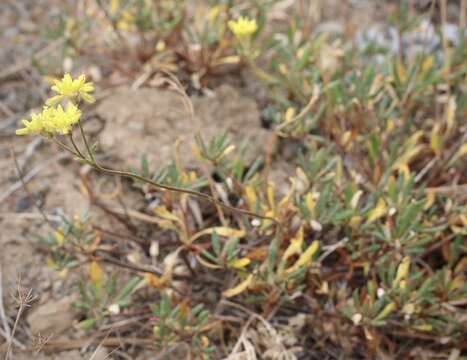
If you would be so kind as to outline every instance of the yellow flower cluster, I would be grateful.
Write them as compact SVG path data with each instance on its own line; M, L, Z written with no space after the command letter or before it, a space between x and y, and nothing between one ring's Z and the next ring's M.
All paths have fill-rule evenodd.
M31 121L23 119L22 122L25 127L21 129L16 130L16 134L18 135L39 134L44 132L49 133L58 132L65 135L69 132L73 124L77 123L81 116L81 112L76 105L69 103L66 108L66 111L60 104L56 108L45 106L41 113L35 113L31 114Z
M73 80L69 73L66 73L62 80L55 80L51 89L59 94L47 100L46 105L40 113L32 113L30 121L23 119L22 121L24 128L16 130L16 135L41 134L52 134L55 132L62 134L68 134L72 126L78 122L81 116L81 112L76 104L81 100L92 103L96 100L90 94L94 89L92 82L85 83L85 75L80 75L77 79ZM65 109L61 105L55 106L55 105L65 99L69 101Z
M70 74L66 73L62 80L54 80L54 85L51 89L59 94L47 100L47 105L52 106L63 100L64 96L72 100L79 100L81 99L89 103L92 103L96 100L88 93L94 91L94 87L91 82L85 83L85 75L80 75L77 79L73 80Z
M255 19L250 19L246 17L245 17L240 16L236 21L232 20L228 22L228 25L230 29L234 34L236 36L240 38L243 38L252 35L258 29L257 24Z

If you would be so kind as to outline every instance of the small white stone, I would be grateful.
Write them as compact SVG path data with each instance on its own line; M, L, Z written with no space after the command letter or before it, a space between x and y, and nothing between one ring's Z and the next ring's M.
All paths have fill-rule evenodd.
M120 308L118 304L111 304L108 308L109 313L113 314L114 315L118 315L120 312Z
M363 318L362 314L358 313L356 313L351 317L353 318L351 318L354 324L355 325L359 325L361 321Z
M385 292L385 290L381 288L378 288L377 290L377 294L378 298L382 298L380 297L384 296Z
M261 221L258 219L254 219L251 221L251 225L255 227L257 227L261 225Z

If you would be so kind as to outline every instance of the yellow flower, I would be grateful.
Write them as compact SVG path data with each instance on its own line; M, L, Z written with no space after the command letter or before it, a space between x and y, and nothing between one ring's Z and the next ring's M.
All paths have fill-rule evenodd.
M43 120L43 116L42 113L32 113L31 116L31 121L29 121L25 119L22 120L22 122L25 127L20 129L16 129L16 135L38 134L42 132L44 128Z
M73 104L69 103L65 111L60 104L57 108L49 107L44 107L43 112L43 120L44 130L49 133L58 132L62 134L67 134L70 130L72 125L78 122L80 118L81 114L80 110Z
M85 74L80 75L77 79L73 80L70 74L66 73L62 79L63 80L54 80L54 85L51 89L59 94L47 100L46 105L52 106L58 103L65 97L69 98L71 100L75 98L78 98L90 103L92 103L96 100L89 93L95 90L92 82L85 82Z
M234 34L235 36L240 37L244 37L252 35L257 29L257 24L255 19L250 19L246 17L239 17L236 21L232 20L228 22L228 25L230 29Z
M69 103L65 110L60 104L56 108L44 106L42 113L33 113L31 116L31 121L23 120L25 127L16 131L16 135L38 134L42 132L45 132L50 134L54 132L58 132L62 134L67 134L73 125L78 122L81 116L81 112L76 105Z

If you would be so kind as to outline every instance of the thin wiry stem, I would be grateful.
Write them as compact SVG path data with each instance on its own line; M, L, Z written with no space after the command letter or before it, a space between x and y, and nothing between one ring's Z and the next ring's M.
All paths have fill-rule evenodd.
M87 160L81 156L77 152L66 145L60 141L56 138L54 137L49 138L62 149L74 155L75 157L80 158L84 160Z
M68 135L68 137L74 148L81 158L86 159L84 155L81 152L79 148L75 142L71 130Z
M91 158L91 160L86 159L83 155L79 156L94 168L104 173L138 180L163 190L191 195L205 200L215 205L218 205L225 209L230 210L230 211L265 220L269 220L279 225L281 225L279 221L272 217L261 215L254 212L234 207L217 200L211 196L195 190L180 188L179 187L161 184L152 180L136 174L125 171L109 169L98 164L94 157L81 124L78 122L85 146ZM59 145L63 148L69 151L72 149ZM78 152L78 150L74 143L73 144ZM71 152L75 154L77 152Z
M85 134L81 121L78 121L78 123L83 140L88 153L91 159L95 164L96 162L94 156L94 155L85 135Z

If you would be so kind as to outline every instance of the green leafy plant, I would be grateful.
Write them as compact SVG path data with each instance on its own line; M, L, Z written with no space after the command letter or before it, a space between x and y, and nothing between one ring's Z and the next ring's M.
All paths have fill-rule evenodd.
M414 56L385 52L381 62L371 61L378 49L344 46L344 35L308 32L300 14L294 13L281 26L267 29L267 2L245 2L239 17L232 1L215 1L188 20L183 2L117 1L109 3L99 2L114 31L123 38L136 32L142 43L151 43L148 53L140 43L132 52L152 71L166 74L167 69L189 78L201 90L211 77L234 73L265 90L264 112L270 127L271 142L267 152L252 159L246 156L248 144L234 145L225 131L206 140L200 132L192 149L199 166L182 167L178 151L173 161L155 171L143 155L139 167L127 171L105 167L97 157L99 149L91 144L82 123L83 101L92 102L93 84L67 74L51 88L57 93L40 113L34 113L17 134L40 134L74 156L95 175L130 179L132 184L124 190L133 195L143 193L145 201L138 210L125 208L121 203L100 201L88 183L87 195L127 228L124 235L107 231L84 218L65 222L52 236L43 239L52 252L50 265L61 271L79 266L81 260L90 265L86 279L80 286L81 299L77 304L87 314L83 326L99 328L108 318L136 308L153 317L150 329L143 332L163 352L175 343L188 344L190 355L201 358L223 358L232 350L259 351L262 333L253 327L253 318L279 328L295 314L305 315L303 338L298 340L305 358L312 352L340 348L347 357L409 356L422 345L446 358L462 345L465 319L463 313L467 291L465 284L467 219L465 201L465 110L465 49L453 48L439 56L422 52ZM415 29L421 19L404 14L404 7L392 19L401 36ZM282 179L271 175L283 149L293 149ZM135 273L122 283L120 273L104 274L100 264L107 262ZM149 235L141 236L135 218L149 228ZM140 258L130 257L136 248Z
M153 333L159 347L164 348L171 344L178 342L187 342L194 351L194 355L204 359L209 359L213 350L209 343L208 338L202 334L210 328L209 320L210 316L209 311L201 304L190 308L184 303L174 306L166 295L162 295L158 303L151 306L155 324L153 327Z

